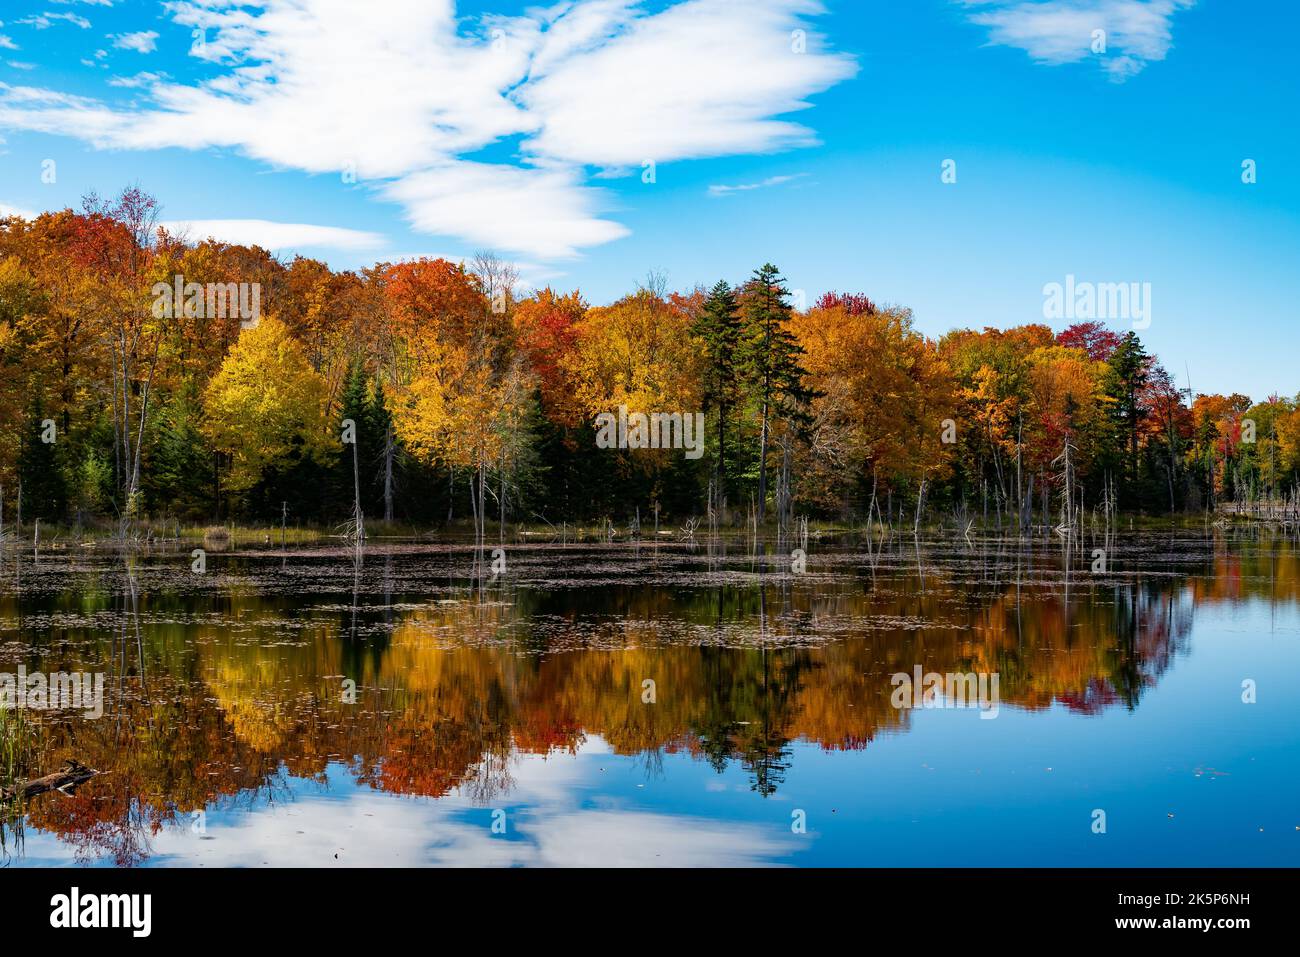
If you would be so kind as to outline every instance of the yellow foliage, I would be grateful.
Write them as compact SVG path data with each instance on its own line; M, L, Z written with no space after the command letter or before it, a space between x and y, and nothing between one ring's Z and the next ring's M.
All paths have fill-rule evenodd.
M236 493L253 487L268 468L286 466L296 459L323 456L332 445L326 434L324 418L324 380L312 368L286 326L275 318L263 317L258 325L244 329L204 394L204 433L215 449L232 456L228 488Z
M699 409L698 383L703 351L691 334L691 317L646 290L605 307L590 308L578 324L577 348L562 360L575 381L576 401L589 417L626 405L631 412L678 411L683 413Z
M811 310L793 317L790 325L804 350L814 389L823 394L812 403L817 439L851 475L876 473L880 480L933 481L948 468L949 448L942 443L943 420L952 416L955 399L952 377L933 344L913 329L908 310L852 313L838 306Z

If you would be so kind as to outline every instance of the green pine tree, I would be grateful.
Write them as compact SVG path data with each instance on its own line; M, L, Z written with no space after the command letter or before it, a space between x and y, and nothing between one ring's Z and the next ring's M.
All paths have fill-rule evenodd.
M57 444L59 436L53 420L46 416L41 390L33 389L20 439L17 466L21 490L21 508L24 519L60 520L65 514L67 497L66 484L59 459Z
M714 482L720 502L726 499L726 445L728 421L741 397L739 369L739 352L742 339L742 325L735 293L726 281L719 281L712 289L694 326L694 332L704 343L706 360L703 379L703 396L706 412L716 416L718 441L714 464Z
M342 434L344 421L351 420L354 424L353 433L356 445L345 444L336 469L337 496L344 512L351 514L357 495L357 485L360 484L360 502L363 513L373 514L373 498L371 493L373 470L382 452L383 435L377 432L369 394L368 376L362 364L354 361L350 366L340 398L339 434Z
M1151 361L1136 333L1129 331L1109 359L1111 370L1108 392L1114 400L1113 413L1118 427L1127 438L1126 470L1130 483L1136 484L1138 477L1138 443L1139 427L1146 413L1142 403L1142 394L1148 380Z
M373 489L376 500L381 502L385 521L393 521L393 501L395 496L399 467L405 460L394 429L392 416L388 407L382 381L376 376L373 390L366 406L365 416L367 433L378 437L379 449L378 469L369 485ZM366 482L364 474L362 480Z
M791 310L789 292L777 267L769 263L756 271L744 290L743 303L744 328L741 358L758 410L760 424L758 518L761 524L764 518L767 487L767 458L774 421L783 420L796 427L807 423L805 407L814 394L804 383L809 373L800 365L804 351L788 327Z
M162 510L179 516L198 517L211 513L212 500L213 462L198 428L201 412L197 383L188 378L170 399L159 407L153 447L150 451L150 468L145 471L144 487L151 510Z

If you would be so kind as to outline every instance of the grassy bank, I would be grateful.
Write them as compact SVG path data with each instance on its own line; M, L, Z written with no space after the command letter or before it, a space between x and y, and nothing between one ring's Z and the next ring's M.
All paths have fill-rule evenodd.
M119 525L107 523L75 525L26 524L17 531L12 524L0 528L0 541L9 548L107 548L167 545L225 550L343 543L344 525L186 524L143 520L132 525L124 539ZM724 538L774 541L778 536L777 523L769 521L755 527L749 520L733 521L711 530L704 516L661 518L658 525L643 516L639 527L631 520L600 519L551 523L543 521L507 523L504 530L489 520L484 544L585 543L703 539L716 534ZM1169 514L1120 513L1112 518L1111 530L1121 532L1267 522L1275 518L1269 513L1218 511ZM474 525L469 519L433 527L366 519L366 540L373 545L393 541L440 543L464 543L474 541ZM968 534L1018 536L1014 518L1005 515L1000 525L994 517L930 513L914 529L925 535ZM808 518L806 528L811 540L883 533L910 536L914 532L913 516L904 516L893 523ZM1084 515L1083 532L1089 534L1104 527L1104 519L1091 513ZM1050 534L1053 528L1044 526L1036 513L1034 525L1025 534ZM786 532L785 539L800 539L803 533L797 520Z

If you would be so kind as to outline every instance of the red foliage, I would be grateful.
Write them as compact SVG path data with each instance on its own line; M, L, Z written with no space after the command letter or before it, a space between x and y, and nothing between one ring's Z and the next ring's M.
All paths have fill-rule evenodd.
M422 259L383 267L383 278L386 297L391 305L396 331L411 339L421 332L443 329L452 337L466 334L472 317L485 312L486 303L475 280L462 266L443 259Z
M557 412L566 406L565 398L569 390L562 367L563 358L573 351L578 337L577 325L588 307L578 292L560 296L548 287L518 304L514 316L520 343L540 381L543 403L549 412Z
M1083 350L1095 361L1108 361L1115 350L1122 343L1122 338L1119 334L1107 329L1103 323L1095 321L1076 322L1057 335L1057 344L1063 347Z
M843 308L846 313L853 316L866 314L871 315L877 312L877 306L865 294L852 294L833 292L826 292L816 302L815 307L819 309L826 309Z

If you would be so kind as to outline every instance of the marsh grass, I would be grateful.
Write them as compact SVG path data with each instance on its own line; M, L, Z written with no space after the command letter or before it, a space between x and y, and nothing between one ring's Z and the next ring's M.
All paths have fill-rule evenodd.
M104 523L80 525L41 524L39 542L33 541L34 528L26 523L19 534L11 524L0 528L0 548L6 553L37 548L41 553L87 549L134 549L155 547L205 548L218 551L304 546L350 539L349 529L337 525L221 524L183 524L168 520L142 520L131 526L127 539L119 537L119 527ZM797 525L783 529L770 520L759 527L744 521L721 524L711 533L698 526L699 515L676 519L664 518L657 529L647 521L621 520L611 515L598 520L552 522L544 518L508 523L503 530L489 522L486 544L658 542L715 538L728 541L793 542ZM963 530L1017 537L1015 528L965 514L933 512L914 526L909 517L869 521L807 518L807 533L814 541L833 541L889 534L910 537L917 534L960 536ZM425 526L366 518L364 542L378 544L386 540L428 543L461 543L474 540L474 528L469 520ZM1149 515L1118 513L1115 531L1167 530L1172 527L1201 527L1209 524L1214 515ZM1219 515L1219 524L1262 524L1249 516ZM1028 537L1051 535L1051 527L1036 523L1024 531Z
M22 709L9 709L0 704L0 789L11 789L16 782L25 775L32 755L32 730ZM0 820L11 820L19 815L21 800L16 796L5 799L0 795Z

